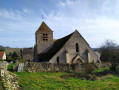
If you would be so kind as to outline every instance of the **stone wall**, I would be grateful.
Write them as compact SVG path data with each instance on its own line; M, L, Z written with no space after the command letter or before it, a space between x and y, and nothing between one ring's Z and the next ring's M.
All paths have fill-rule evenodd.
M28 63L24 63L24 71L33 72L68 72L72 71L79 72L84 71L85 68L83 64L74 64L70 65L72 64L68 64L58 63L60 64L56 63L45 63L31 62L26 62ZM94 64L89 64L90 66L94 66L94 69L98 69L97 68Z
M0 73L1 81L3 85L3 86L5 89L6 90L18 90L21 88L18 86L18 82L17 79L18 79L16 75L11 72L7 71L7 67L8 63L4 61L0 62Z
M100 68L110 67L111 65L111 63L109 62L102 62Z

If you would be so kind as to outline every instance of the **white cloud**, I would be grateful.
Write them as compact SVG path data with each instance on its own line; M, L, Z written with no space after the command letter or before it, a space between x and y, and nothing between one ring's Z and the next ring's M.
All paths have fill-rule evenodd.
M97 0L101 2L99 3L95 3L99 5L93 5L94 0L82 0L84 1L78 0L65 0L64 2L62 1L61 0L58 4L58 10L53 10L49 13L45 12L45 10L44 9L40 9L40 12L45 16L45 20L44 20L48 25L54 32L54 38L60 38L71 33L75 30L77 29L88 42L91 46L92 47L99 47L99 46L104 40L109 38L115 40L119 45L119 39L118 41L119 35L118 37L119 29L119 20L117 15L119 13L111 13L112 11L117 12L119 8L119 3L118 3L114 6L115 5L111 5L111 7L109 7L110 3L111 0L101 0ZM35 41L35 32L41 23L42 22L41 17L41 15L33 14L34 13L30 10L26 8L24 8L23 11L18 11L20 10L15 11L11 10L10 11L3 9L5 10L1 10L0 8L0 18L3 17L8 20L1 20L0 23L0 28L1 26L0 32L4 34L4 37L10 36L8 37L15 42L13 43L17 43L16 45L20 47L21 44L22 48L24 46L33 46ZM4 43L5 42L1 42L2 40L1 38L0 42L0 43ZM12 38L14 37L18 39L18 40ZM7 41L9 41L9 39L4 39ZM114 17L113 14L116 16L117 16L117 17ZM13 46L13 44L9 44L12 46ZM30 38L30 40L27 39ZM116 11L115 9L116 6Z
M0 17L1 21L0 19L0 44L5 46L18 47L27 47L27 46L29 47L34 45L35 43L34 44L35 40L35 32L39 26L41 22L41 20L39 23L39 20L36 16L35 18L30 16L29 16L22 11L17 11L19 10L15 11L11 10L9 11L5 9L1 9L0 12L1 12Z
M85 2L80 3L80 1L77 5L77 3L73 3L72 0L67 0L63 2L58 3L60 4L57 4L61 6L57 6L61 8L59 12L56 12L61 14L56 15L58 14L55 13L54 15L53 13L48 16L49 19L48 20L47 19L48 23L52 23L50 25L54 28L56 33L60 33L59 36L56 34L58 38L68 34L72 32L76 29L80 30L79 31L89 43L91 46L92 47L99 47L99 46L104 40L105 39L109 39L107 38L114 40L119 44L118 36L119 30L119 19L116 18L118 17L110 16L109 13L110 15L112 11L116 11L115 9L119 4L111 4L111 0L106 0L105 2L102 0L101 5L97 5L101 7L100 8L96 7L96 5L95 4L95 9L90 8L90 6L88 2L90 2L89 0L85 0ZM90 0L93 2L94 2L94 0ZM52 20L54 22L49 22ZM102 3L103 1L104 3L104 4ZM66 7L67 5L68 7L68 8ZM115 12L114 14L116 15ZM114 3L116 3L115 1ZM99 4L98 2L97 4ZM95 45L94 43L95 41Z
M22 20L23 16L22 18L23 13L17 10L15 11L16 10L11 10L9 11L5 9L0 9L0 17L1 17L8 20L20 20L18 21Z
M50 17L54 17L47 20L46 20L50 26L50 27L54 29L54 34L55 36L54 37L56 38L60 38L70 33L72 33L76 28L81 33L91 46L92 47L99 47L100 44L106 39L110 39L114 40L119 43L118 37L119 29L119 22L118 20L106 17L100 17L102 16L95 18L97 19L89 18L82 18L84 19L77 18L73 18L67 17L64 15L65 16L61 16L63 15L59 16L51 14L54 16L50 16ZM51 21L52 18L52 23ZM94 43L95 41L95 45Z
M65 7L63 6L69 6L77 4L81 3L80 2L80 0L65 0L64 2L62 1L57 5Z
M30 10L26 8L25 8L22 10L26 13L31 13L31 10Z

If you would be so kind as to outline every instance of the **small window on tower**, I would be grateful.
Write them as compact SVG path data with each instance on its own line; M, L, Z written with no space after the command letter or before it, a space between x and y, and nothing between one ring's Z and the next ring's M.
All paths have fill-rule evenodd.
M48 34L47 33L43 33L42 39L44 40L42 41L48 41Z

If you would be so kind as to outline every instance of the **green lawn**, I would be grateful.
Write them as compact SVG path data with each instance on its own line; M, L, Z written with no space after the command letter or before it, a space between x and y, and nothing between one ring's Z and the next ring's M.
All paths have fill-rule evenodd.
M80 78L81 77L74 78L76 77L69 77L70 74L68 73L59 73L61 72L55 73L36 73L20 72L15 73L18 75L19 79L19 84L22 88L24 90L42 90L40 89L50 90L54 89L59 90L110 90L114 89L115 90L119 90L119 77L113 75L109 75L111 74L105 76L99 77L99 80L93 81L88 80Z

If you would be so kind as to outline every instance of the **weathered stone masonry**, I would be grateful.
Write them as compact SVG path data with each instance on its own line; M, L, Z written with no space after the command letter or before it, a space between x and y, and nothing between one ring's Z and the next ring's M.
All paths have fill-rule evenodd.
M14 74L11 72L7 71L7 67L8 63L5 61L1 61L0 64L0 73L1 81L3 85L3 86L5 89L6 90L19 90L20 88L18 84L18 80L17 82L18 77Z
M73 33L72 33L60 39L55 40L54 38L53 40L53 32L43 21L41 25L36 32L36 43L34 48L35 52L34 50L35 55L33 56L35 56L34 61L41 62L59 63L72 64L78 63L79 64L89 62L89 63L92 62L97 63L95 62L100 62L100 60L98 56L93 51L89 45L86 41L76 29Z
M81 64L74 64L70 65L72 64L68 64L58 63L60 64L52 63L41 63L35 62L37 63L33 62L28 62L24 63L24 71L33 72L70 72L71 71L80 72L84 71L87 67L90 68L91 67L95 69L97 69L97 66L96 65L91 63L89 64L90 63L86 63L79 65Z

